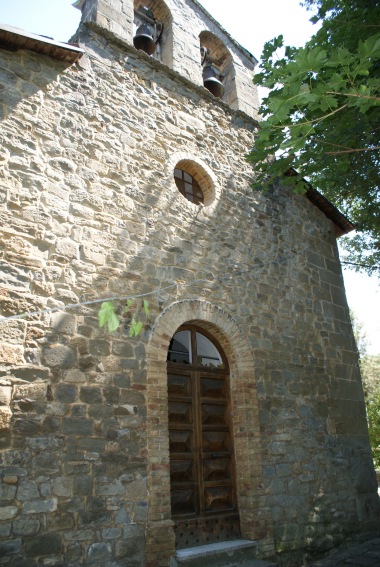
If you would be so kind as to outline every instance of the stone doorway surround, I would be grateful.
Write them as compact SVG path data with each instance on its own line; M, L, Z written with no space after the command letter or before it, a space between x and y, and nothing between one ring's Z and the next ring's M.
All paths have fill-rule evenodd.
M167 371L166 359L170 340L178 328L184 324L195 324L211 333L220 344L228 360L230 367L232 422L235 449L237 494L242 537L249 540L256 540L259 544L259 552L262 557L272 556L274 549L271 513L265 502L259 422L259 413L255 374L255 358L247 340L232 317L224 310L204 300L184 300L175 302L165 309L157 319L151 332L151 336L147 349L147 431L149 504L147 530L146 567L166 567L175 553L175 537L171 517L168 418Z

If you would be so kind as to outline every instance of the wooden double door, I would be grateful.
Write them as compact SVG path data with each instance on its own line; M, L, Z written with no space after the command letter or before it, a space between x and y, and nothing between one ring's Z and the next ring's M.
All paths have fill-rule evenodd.
M170 344L168 356L168 390L171 496L172 519L175 523L177 548L199 545L240 537L240 532L236 498L234 456L231 429L231 409L229 395L229 373L227 361L220 347L212 337L196 327L182 327L174 336Z

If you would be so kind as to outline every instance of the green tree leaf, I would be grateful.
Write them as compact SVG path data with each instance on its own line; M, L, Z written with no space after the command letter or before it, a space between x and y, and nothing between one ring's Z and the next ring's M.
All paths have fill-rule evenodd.
M265 45L262 57L260 73L254 78L255 83L272 89L263 101L260 112L263 119L252 152L248 158L255 170L255 188L259 190L270 186L277 177L283 177L289 168L295 168L350 218L360 232L353 238L343 240L351 260L372 267L380 264L380 199L379 195L380 147L380 31L376 26L380 15L378 3L365 0L304 0L304 5L316 12L312 20L322 25L303 48L283 47L283 38L275 38ZM299 192L303 186L294 178L287 178L285 184L293 184L294 190Z
M108 325L108 331L111 333L115 332L118 328L120 326L120 322L118 317L116 313L112 313L107 323Z
M119 318L115 312L114 304L110 301L106 302L103 302L100 309L98 313L98 319L100 328L107 326L109 332L112 333L116 331L120 324Z
M98 315L99 325L101 329L108 321L111 315L114 311L114 306L112 302L103 302L100 309L98 313Z
M149 306L149 302L146 300L143 301L143 305L144 311L146 316L148 317L150 313Z
M135 317L133 316L131 321L129 335L130 337L134 337L139 335L142 329L142 325L143 325L141 321L140 322L136 321Z

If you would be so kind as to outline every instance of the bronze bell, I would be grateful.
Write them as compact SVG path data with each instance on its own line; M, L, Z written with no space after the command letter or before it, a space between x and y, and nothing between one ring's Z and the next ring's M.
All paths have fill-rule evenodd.
M154 40L154 32L151 27L146 24L143 24L139 26L133 39L133 41L135 48L143 51L149 55L151 55L155 52L156 48L156 44Z
M224 91L224 87L221 81L217 76L215 71L210 64L203 68L203 75L204 87L208 89L217 99L223 97Z

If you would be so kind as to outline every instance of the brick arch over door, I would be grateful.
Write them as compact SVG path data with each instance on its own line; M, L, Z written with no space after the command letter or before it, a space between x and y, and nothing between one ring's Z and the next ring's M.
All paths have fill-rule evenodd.
M147 533L147 566L164 565L175 552L175 541L171 518L168 421L167 368L166 359L170 340L178 328L185 323L197 325L212 334L220 344L228 360L230 367L231 396L233 431L236 459L236 471L237 493L242 535L245 539L259 540L262 545L262 550L266 555L273 546L271 515L265 505L261 461L261 447L255 373L255 360L250 346L234 320L227 312L204 300L183 300L174 303L164 310L155 323L147 349L147 431L149 503Z

